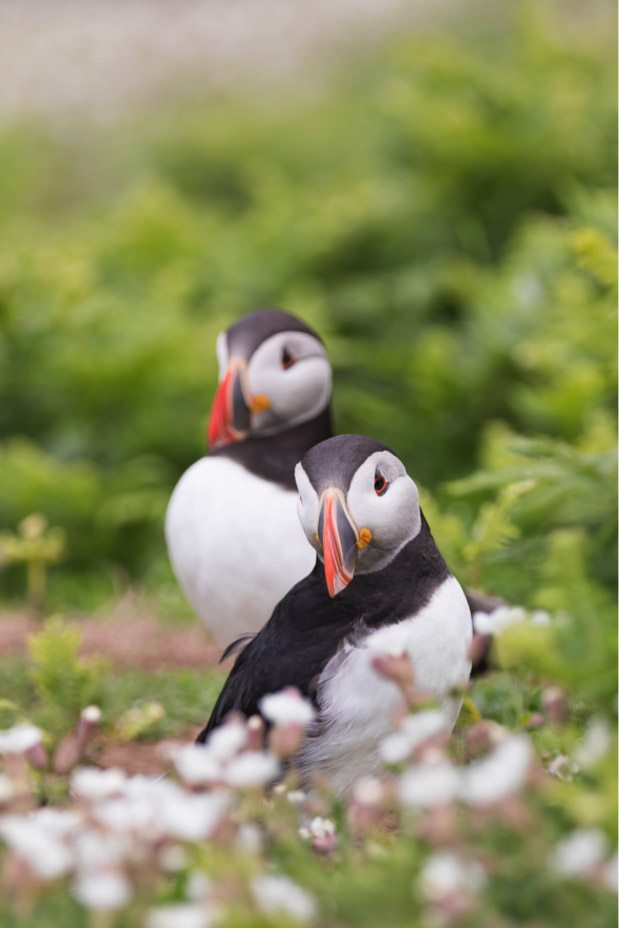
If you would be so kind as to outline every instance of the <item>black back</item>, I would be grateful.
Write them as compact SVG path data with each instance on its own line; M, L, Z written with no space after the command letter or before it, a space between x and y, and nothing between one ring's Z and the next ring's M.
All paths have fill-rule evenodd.
M292 588L276 607L270 620L248 645L241 651L217 701L207 725L197 739L203 743L212 730L222 723L228 713L236 709L248 717L259 712L258 702L262 696L293 685L317 704L317 681L328 662L346 641L360 641L371 631L397 622L416 613L428 603L433 593L449 575L449 570L436 546L425 518L421 513L422 527L418 535L406 545L386 568L375 573L356 575L348 586L333 599L328 594L322 562L318 560L312 573Z

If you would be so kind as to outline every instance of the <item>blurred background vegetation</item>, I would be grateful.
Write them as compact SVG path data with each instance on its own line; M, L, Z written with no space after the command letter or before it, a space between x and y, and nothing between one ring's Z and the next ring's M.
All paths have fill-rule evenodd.
M518 602L535 606L537 581L559 533L576 532L588 575L605 588L615 581L616 212L615 85L610 5L509 2L493 13L484 4L457 8L452 18L391 34L373 49L351 57L310 89L211 90L175 105L147 106L109 126L4 119L0 130L0 526L12 532L33 511L66 532L65 559L50 572L49 608L94 608L129 584L140 584L181 609L164 549L162 519L170 492L185 468L204 452L206 419L217 376L214 343L218 330L259 305L280 305L314 323L326 341L335 369L335 418L338 431L356 431L380 438L397 449L424 490L439 540L463 578ZM5 556L1 597L20 598L24 590L24 565Z
M185 469L205 451L208 413L217 378L214 339L233 320L259 306L279 305L309 321L324 337L334 368L334 409L337 431L363 432L391 444L421 486L423 506L445 558L461 581L559 619L550 626L509 630L499 643L500 670L475 684L474 699L484 718L529 731L544 764L580 757L581 773L554 779L536 812L536 827L553 838L576 826L600 828L616 842L616 766L613 758L583 762L591 727L616 723L617 436L616 93L615 11L609 2L466 1L426 5L426 16L406 18L418 4L400 4L401 22L376 31L376 39L310 59L293 79L193 82L98 118L95 101L72 113L21 111L0 98L0 607L21 610L27 597L38 611L105 615L127 590L142 592L163 619L191 617L168 564L162 522L171 490ZM204 721L222 679L219 670L137 672L77 663L77 639L54 620L31 646L31 658L10 657L0 669L6 726L26 715L56 735L71 725L84 702L99 701L108 727L121 718L135 737L181 734ZM488 853L510 865L491 908L470 925L612 925L614 904L586 885L548 883L540 849L488 832ZM303 871L325 898L324 924L370 925L391 912L394 925L410 925L410 900L395 904L392 879L399 854L404 888L418 845L407 840L361 868L353 853L334 892L333 873L302 857ZM570 707L559 727L541 716L549 683L566 693ZM24 3L34 34L43 10ZM106 81L122 97L122 76L110 69ZM61 79L49 83L48 100L63 96ZM29 46L34 70L45 44ZM125 717L143 706L145 718ZM150 712L162 703L166 719Z

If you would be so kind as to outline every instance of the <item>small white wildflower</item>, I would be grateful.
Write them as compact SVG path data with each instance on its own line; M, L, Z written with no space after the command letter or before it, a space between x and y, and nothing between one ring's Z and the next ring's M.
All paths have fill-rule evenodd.
M59 809L51 807L46 807L36 811L30 815L30 819L49 834L62 838L74 833L78 827L82 824L83 820L82 814L75 810Z
M434 764L424 763L413 766L401 775L398 786L398 793L400 800L405 806L426 808L443 805L452 802L455 798L460 787L460 776L458 771L450 762L442 761Z
M310 840L311 836L309 829L305 826L303 826L298 829L298 834L300 838L304 841Z
M101 721L102 715L101 709L95 705L89 705L82 710L80 717L84 722L94 725L98 724Z
M405 623L399 623L384 627L374 633L368 643L368 653L371 655L383 655L391 657L399 657L408 653L408 649L410 637L410 632Z
M589 769L595 766L610 750L612 742L612 735L611 730L606 720L598 717L590 720L587 725L582 741L574 753L577 761L583 769Z
M95 873L103 869L109 869L113 870L119 866L130 853L131 847L129 837L109 833L105 833L92 829L85 829L76 836L74 843L75 856L81 868L86 872Z
M468 802L477 805L486 805L499 802L519 790L525 781L533 760L533 750L530 740L523 734L515 734L507 737L497 745L489 755L462 771L463 778L460 796Z
M86 799L93 800L100 800L119 792L125 785L127 778L124 772L118 768L102 769L92 767L88 768L78 768L71 774L71 788L72 792Z
M132 894L131 884L122 872L97 872L78 872L78 878L72 889L72 894L82 905L92 910L113 910L121 908L130 901Z
M476 612L473 616L473 625L476 632L480 634L489 635L498 635L506 628L515 623L527 620L527 612L521 607L515 607L503 605L489 613L483 612Z
M114 832L123 832L140 831L146 829L153 820L155 813L152 802L147 798L121 796L103 801L94 807L92 814L97 821Z
M399 730L386 737L382 742L380 748L381 756L386 763L395 763L405 760L415 748L428 739L437 735L445 729L445 720L443 714L438 710L432 709L417 712L406 717Z
M257 905L266 915L275 917L283 912L292 917L296 922L310 922L315 915L316 907L313 897L305 890L285 876L273 875L266 875L254 880L251 885L252 894Z
M465 861L458 856L448 852L439 852L429 857L419 875L419 881L422 892L429 900L436 901L451 894L463 891L478 891L483 885L486 879L486 875L482 866L478 862Z
M240 788L250 788L263 785L274 779L279 772L279 764L275 756L268 752L248 751L232 760L227 766L224 777L226 783L233 787Z
M191 903L156 907L150 910L148 925L154 929L202 929L210 923L210 913L203 904Z
M224 761L229 759L236 755L247 743L247 729L245 725L238 721L223 724L212 731L207 740L206 747L214 758L220 761Z
M298 806L304 803L307 798L305 791L298 789L287 791L287 798L288 802L292 805Z
M174 752L172 758L175 767L180 777L186 784L194 785L217 780L221 777L221 763L208 746L198 745L186 745Z
M605 858L607 847L607 840L605 835L600 829L579 829L574 831L556 845L552 857L552 863L556 871L560 874L567 877L585 875L598 865Z
M550 774L564 781L571 781L574 774L580 770L578 765L573 762L568 755L563 754L555 757L548 764L547 769Z
M0 833L9 847L25 862L33 874L45 880L53 880L67 873L73 867L73 856L69 848L61 841L37 822L32 816L23 816L15 814L6 816L0 819Z
M230 798L225 793L191 794L179 787L175 790L169 791L158 813L158 819L161 827L165 834L189 841L197 841L210 838L215 831L229 807Z
M335 836L336 830L334 822L328 818L318 817L314 817L311 821L309 827L309 832L312 837L318 839L323 839Z
M384 798L385 794L385 789L381 781L377 778L366 777L361 779L355 784L353 792L354 799L359 803L366 805L373 806L380 804Z
M305 698L295 689L290 688L263 697L259 702L261 712L269 721L278 724L295 724L306 726L315 718L315 710L310 701Z
M0 731L0 754L22 754L39 744L42 738L42 731L38 728L29 724L23 724L12 727L11 729Z

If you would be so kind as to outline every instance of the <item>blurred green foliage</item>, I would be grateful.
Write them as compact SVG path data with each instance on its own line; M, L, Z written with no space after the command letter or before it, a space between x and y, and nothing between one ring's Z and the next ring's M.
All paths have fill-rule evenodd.
M587 533L585 556L596 579L612 583L614 568L613 476L615 421L615 91L612 76L613 46L600 18L586 31L552 4L506 3L499 22L392 38L376 57L305 98L218 99L139 118L113 132L65 134L22 125L0 129L0 216L5 231L0 252L0 526L12 529L34 509L67 532L67 561L52 571L51 606L93 606L129 579L157 587L165 558L161 522L172 487L185 468L203 452L207 414L216 379L215 336L229 322L259 305L281 305L311 321L324 336L334 364L336 428L383 438L403 456L414 476L436 497L439 541L453 551L464 579L527 603L536 600L529 570L541 566L551 530L580 525ZM16 566L1 575L7 596L21 595L24 571Z

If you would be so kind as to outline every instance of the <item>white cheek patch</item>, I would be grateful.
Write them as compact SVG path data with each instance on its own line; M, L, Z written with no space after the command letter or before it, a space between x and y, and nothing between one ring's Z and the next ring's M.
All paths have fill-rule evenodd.
M409 541L417 535L421 528L421 519L417 487L407 473L401 461L389 452L381 451L370 456L354 475L347 497L348 506L358 528L367 527L372 533L372 540L368 548L366 559L371 562L377 550L388 552L392 557ZM377 469L389 484L386 491L379 496L373 488Z
M302 465L298 463L295 469L295 479L300 496L297 505L297 512L303 529L308 541L322 558L321 547L316 538L319 514L319 499Z
M269 407L265 412L255 415L252 421L252 431L264 433L285 425L290 426L313 418L326 407L331 393L331 369L323 346L309 334L294 332L283 332L269 338L254 353L248 365L248 380L250 392L254 395L265 395L269 400ZM287 369L282 365L284 350L295 360Z

